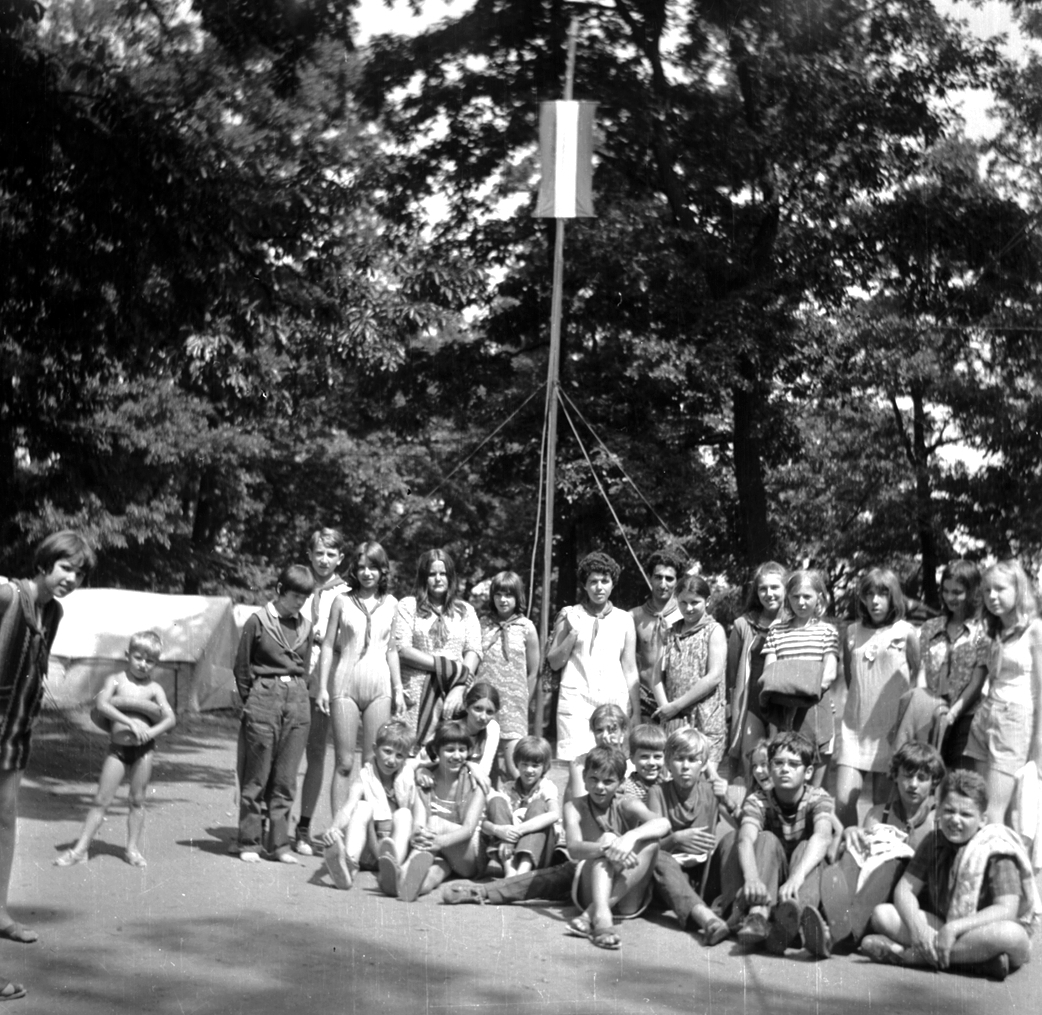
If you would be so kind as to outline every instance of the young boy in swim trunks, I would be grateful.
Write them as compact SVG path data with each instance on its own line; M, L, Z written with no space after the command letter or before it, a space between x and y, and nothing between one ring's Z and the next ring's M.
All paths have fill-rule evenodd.
M95 799L76 844L53 861L56 866L66 867L87 861L90 844L98 831L125 775L129 776L126 862L137 867L147 866L140 848L145 816L144 806L151 773L156 739L175 725L176 720L162 687L151 677L162 650L162 641L155 631L146 631L131 635L127 652L127 671L108 676L96 699L96 711L99 723L108 728L111 740L108 753L103 764Z
M653 869L661 838L671 832L669 819L654 815L640 800L617 793L626 773L626 761L621 752L611 748L596 747L587 754L583 771L586 796L565 803L564 820L569 855L578 862L573 881L573 900L582 912L569 923L569 932L587 938L598 948L617 949L621 942L613 929L613 910L624 918L640 915L650 901Z

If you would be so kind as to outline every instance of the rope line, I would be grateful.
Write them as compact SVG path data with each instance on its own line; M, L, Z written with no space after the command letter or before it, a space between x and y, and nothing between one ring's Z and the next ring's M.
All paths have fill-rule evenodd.
M671 538L674 538L670 528L659 515L653 506L647 499L635 482L624 469L621 463L621 459L608 448L592 426L566 392L561 391L561 397L565 399L579 418L586 426L605 453L611 457L613 463L619 470L641 500L645 504L659 524Z
M638 570L650 589L651 584L633 548L622 524L604 488L577 430L566 405L562 400L561 407L562 411L568 423L588 465L599 490L615 521Z

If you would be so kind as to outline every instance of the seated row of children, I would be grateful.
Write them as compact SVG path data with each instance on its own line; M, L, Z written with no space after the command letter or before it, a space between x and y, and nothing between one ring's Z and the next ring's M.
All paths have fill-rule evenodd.
M519 776L500 793L486 789L466 759L475 749L465 721L442 722L431 745L432 766L409 773L410 734L393 720L378 733L378 748L325 837L327 865L337 885L348 888L359 867L376 866L382 891L412 901L452 875L474 880L496 859L507 876L489 882L453 881L442 888L443 902L504 903L537 899L572 900L581 912L567 927L603 949L621 946L613 921L640 915L654 899L710 947L734 935L741 946L781 954L800 943L818 958L859 945L872 960L940 968L959 966L1001 978L1028 960L1031 932L1042 910L1029 861L1019 837L1007 827L986 824L987 792L980 775L959 770L946 776L938 752L928 744L909 741L893 757L894 798L872 809L860 826L838 833L832 797L810 782L815 746L799 733L783 732L752 751L753 784L741 805L734 805L726 783L707 765L709 745L702 733L689 727L665 736L656 726L640 726L631 738L632 763L619 749L625 723L604 708L592 723L598 745L573 765L563 810L564 850L554 850L558 795L548 773L551 749L541 738L525 737L516 747Z

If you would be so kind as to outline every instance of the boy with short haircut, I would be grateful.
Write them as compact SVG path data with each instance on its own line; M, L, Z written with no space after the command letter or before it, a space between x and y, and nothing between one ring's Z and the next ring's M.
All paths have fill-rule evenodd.
M820 900L820 865L825 858L832 838L834 807L833 797L808 781L817 754L814 744L797 732L782 732L773 737L767 746L773 788L768 792L758 789L748 795L743 804L736 851L744 885L740 893L748 912L738 931L738 942L747 948L765 943L770 953L781 954L797 942L805 907L815 911Z
M260 860L264 805L266 801L270 821L268 851L282 863L298 863L290 848L289 821L296 788L297 774L307 741L310 719L306 676L311 647L311 623L300 614L316 583L309 568L295 564L281 571L273 600L245 622L234 666L236 685L245 706L240 731L244 747L240 796L239 839L240 860L253 863Z
M338 528L317 528L312 534L309 543L309 565L316 584L314 590L305 602L301 612L312 624L312 645L307 674L311 722L306 749L306 769L300 792L300 814L294 837L294 851L301 855L312 856L314 851L310 839L310 823L317 805L323 781L330 726L330 715L318 708L316 702L320 687L319 663L322 645L333 604L338 595L349 592L349 585L337 572L344 559L345 538Z
M631 796L647 803L649 791L662 780L665 761L666 733L662 727L651 723L637 725L631 732L629 738L629 750L633 771L624 779L619 792L624 796Z
M37 933L14 920L8 912L8 893L14 852L19 786L30 755L32 727L40 709L50 650L63 612L59 601L79 587L96 562L94 552L80 534L66 530L49 535L35 548L32 578L12 580L0 586L0 700L4 703L0 712L0 938L27 944L37 940ZM0 981L0 1002L25 995L22 985Z
M672 732L666 744L665 757L671 780L652 787L646 804L651 812L669 820L671 832L663 838L654 866L654 877L657 894L664 907L674 912L682 929L686 929L689 922L702 932L706 946L716 945L726 938L729 931L726 923L709 908L691 882L692 875L701 878L718 844L715 832L718 815L718 805L712 784L706 777L704 767L709 754L709 742L701 732L690 727Z
M543 737L526 736L518 740L514 752L514 763L519 776L503 788L490 794L482 827L483 834L490 839L489 852L498 856L506 876L524 874L550 865L556 844L555 825L561 816L558 788L548 776L552 758L552 748Z
M176 720L162 687L151 677L162 652L162 639L152 630L133 634L129 640L126 671L108 676L97 696L95 708L99 723L110 735L110 746L103 764L95 799L77 843L54 860L54 866L65 867L86 862L90 845L98 831L125 775L129 776L126 862L137 867L147 866L140 847L145 817L144 807L152 769L156 739L175 725Z
M651 690L652 675L656 664L665 645L670 627L681 618L675 595L676 584L683 569L683 562L679 555L668 549L662 548L652 553L645 565L645 573L650 575L651 593L646 601L630 610L636 628L636 660L640 684L640 720L648 723L659 706Z
M671 832L668 819L657 816L637 799L620 797L618 791L625 774L626 760L618 750L596 747L588 753L584 767L585 796L565 803L564 820L569 855L577 862L572 891L573 900L582 912L569 923L569 932L586 938L597 947L616 950L622 943L613 929L613 910L624 918L640 915L648 905L652 888L652 871L661 838Z

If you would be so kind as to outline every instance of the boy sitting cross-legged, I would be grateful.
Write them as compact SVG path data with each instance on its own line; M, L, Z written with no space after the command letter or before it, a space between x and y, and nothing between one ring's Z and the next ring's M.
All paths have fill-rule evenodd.
M624 917L638 916L647 906L652 885L652 871L660 839L671 831L668 819L654 815L642 802L630 797L622 798L618 791L626 771L626 759L617 749L596 747L587 754L583 771L586 795L565 803L564 820L569 854L577 863L573 884L573 901L583 911L569 923L569 932L587 938L598 948L617 949L621 942L612 928L614 910Z
M716 945L728 936L728 925L709 908L692 884L691 876L703 874L718 844L714 832L718 815L718 805L713 787L703 771L709 752L709 743L701 732L690 727L672 732L665 746L666 765L672 780L651 788L647 802L650 812L669 819L671 831L662 841L654 866L654 879L658 895L665 906L674 912L683 929L690 921L703 932L706 945Z
M737 933L739 943L750 948L766 942L768 950L778 955L796 943L805 906L815 913L820 899L820 865L825 858L832 838L833 797L808 781L816 755L815 746L800 733L782 732L773 737L768 745L772 790L755 790L744 800L736 850L743 883L739 898L748 911Z

